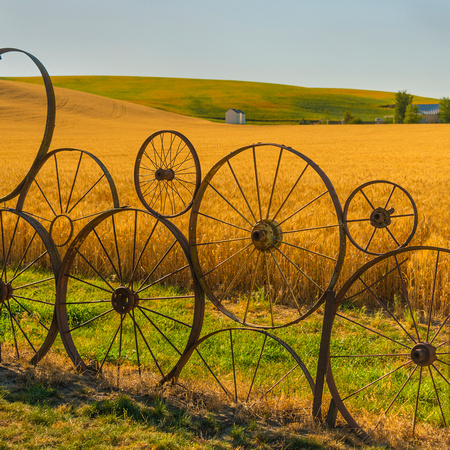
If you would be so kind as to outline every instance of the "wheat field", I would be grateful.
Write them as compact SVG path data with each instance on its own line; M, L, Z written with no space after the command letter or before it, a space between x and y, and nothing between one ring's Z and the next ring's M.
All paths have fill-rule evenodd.
M140 146L151 133L163 129L180 131L192 142L199 156L203 177L216 162L236 149L256 143L272 143L290 147L315 162L332 183L342 209L350 194L362 184L374 180L386 180L400 185L411 195L417 206L419 221L411 245L432 245L450 248L450 227L448 219L448 207L450 196L450 184L447 171L450 166L450 126L443 124L431 125L291 126L246 126L218 124L79 92L56 88L57 110L56 125L50 150L62 148L74 148L89 152L101 160L111 174L116 186L119 204L141 207L134 188L133 175L134 163ZM43 133L46 115L45 93L43 87L9 81L0 81L2 135L0 153L3 168L0 187L0 196L6 195L23 179L36 155ZM341 285L353 272L373 256L363 254L347 241L347 249L337 286ZM79 207L85 215L108 209L114 206L107 188L106 195L99 194ZM278 156L277 150L270 155L261 155L258 163L262 178L266 175L268 188L262 192L267 198ZM295 172L303 168L295 162L280 167L280 200L290 188ZM328 226L337 219L324 219L335 213L332 202L324 202L321 213L318 205L309 227L324 220ZM42 210L47 207L36 189L30 191L23 206L24 210ZM339 250L339 242L333 236L324 238L316 248L317 252L335 256ZM42 188L51 196L57 196L55 176L42 171ZM80 167L79 179L88 186L96 176L92 174L98 169L95 163ZM69 185L73 175L75 161L59 168L60 181ZM172 219L183 233L188 236L189 214ZM213 224L199 220L198 227L203 234L218 234ZM220 255L220 247L206 257L206 261L220 261L228 257L228 253ZM406 221L398 225L400 235L408 236L411 224ZM236 185L222 186L226 196L236 196ZM221 276L231 276L236 267L222 271ZM5 206L15 207L18 198L8 201ZM202 208L211 208L206 202L207 190ZM239 157L232 160L234 164L239 165ZM293 211L296 206L287 204ZM312 258L310 265L316 264Z

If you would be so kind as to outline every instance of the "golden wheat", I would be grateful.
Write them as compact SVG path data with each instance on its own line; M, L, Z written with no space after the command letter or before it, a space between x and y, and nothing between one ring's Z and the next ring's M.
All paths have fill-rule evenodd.
M450 227L448 219L450 184L447 172L450 160L449 138L450 129L448 125L280 126L241 126L217 124L73 91L56 88L56 95L58 108L56 126L51 149L71 147L89 151L99 158L111 173L116 185L120 204L141 207L132 182L135 157L142 143L151 133L161 129L174 129L187 136L198 152L204 176L215 163L232 151L247 145L260 142L283 144L296 150L314 161L330 179L343 207L351 192L363 183L373 180L387 180L398 184L408 191L416 203L419 217L418 227L411 244L450 247ZM41 87L1 81L2 93L6 107L1 113L3 136L0 150L3 172L0 194L4 195L21 181L38 149L45 122L45 97ZM347 242L346 256L337 286L342 285L354 271L371 258ZM301 170L301 165L292 164L281 168L274 202L281 202L292 185L293 172ZM329 201L317 202L317 209L307 218L307 225L311 227L335 220L333 204ZM212 246L202 250L205 271L227 258L234 247ZM262 186L271 186L278 153L262 158L257 162ZM309 239L317 242L316 251L328 255L337 255L339 243L335 236L325 237L319 233L307 235ZM101 211L112 207L107 185L103 193L85 200L83 207L87 211ZM24 210L44 211L48 206L35 190L25 201ZM55 176L44 175L42 185L51 201L59 202ZM223 231L221 225L199 220L198 226L203 235L220 236ZM94 178L95 163L80 170L79 186L90 186ZM324 271L314 258L305 258L305 270L319 279ZM211 197L209 205L206 193L204 206L212 216L221 214L224 205ZM222 284L226 286L239 268L232 263L220 273ZM61 182L68 190L73 178L73 168L60 167ZM222 185L221 189L232 203L239 197L235 184ZM189 214L172 220L186 236L188 232ZM408 236L412 224L406 220L397 222L396 231L402 236ZM237 157L231 161L239 170L253 170L252 166L242 166ZM261 194L267 203L270 188L261 188ZM295 211L294 201L284 207ZM17 199L13 199L6 206L15 206ZM237 220L230 211L229 220ZM362 241L368 237L360 231ZM248 278L248 273L243 273L243 279Z

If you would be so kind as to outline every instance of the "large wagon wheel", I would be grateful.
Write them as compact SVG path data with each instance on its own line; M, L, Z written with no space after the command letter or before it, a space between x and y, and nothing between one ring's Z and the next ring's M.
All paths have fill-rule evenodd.
M155 374L161 380L167 379L167 375L177 364L185 349L197 339L200 332L203 317L204 299L191 270L187 241L175 226L161 218L157 218L146 211L127 208L121 208L104 212L90 222L75 238L63 259L57 293L57 315L62 339L66 349L75 366L83 370L90 367L102 372L115 371L118 377L126 370L134 370L141 375L142 371Z
M335 403L347 422L362 434L370 434L395 421L396 432L400 430L415 432L421 421L430 422L439 427L448 427L450 422L449 394L450 390L450 250L436 247L411 247L394 251L378 257L361 267L345 284L336 297L336 305L340 306L336 313L331 340L329 373L327 379Z
M43 139L42 140L39 149L30 169L47 153L50 146L55 125L56 108L56 104L54 92L50 77L47 71L41 62L33 55L25 51L13 48L0 48L0 60L2 55L11 52L18 52L27 55L35 64L41 73L45 86L47 101L47 116ZM29 175L29 171L13 190L13 191L6 195L0 194L0 202L4 202L17 196L20 192Z
M336 192L324 172L311 160L291 148L274 144L256 144L236 150L218 162L205 177L195 198L190 220L190 245L195 270L208 297L222 312L237 322L257 327L274 328L296 323L315 311L324 299L324 292L335 285L342 265L345 251L345 235L342 224L342 211Z
M202 383L202 391L209 391L217 395L222 396L236 403L253 404L263 402L273 407L278 403L283 404L285 409L290 405L296 409L301 407L309 410L312 403L314 384L312 377L301 359L287 343L263 330L252 328L228 328L215 331L199 339L184 357L182 377L190 384L194 383L198 379L204 379L206 374L207 383Z
M412 239L416 231L418 220L417 208L410 194L403 188L397 184L387 181L376 180L365 183L353 191L345 203L343 215L345 230L351 242L359 249L368 254L377 255L406 246Z
M64 148L49 152L38 164L33 167L18 199L17 209L28 213L41 222L48 230L52 239L57 247L66 246L82 227L87 224L88 220L101 212L114 207L119 207L118 195L113 179L104 164L94 155L86 151L70 148Z
M58 331L56 318L54 314L56 283L60 266L60 261L58 253L44 228L35 220L25 214L12 209L0 209L0 260L1 264L0 295L0 327L1 343L12 348L17 358L26 359L35 365L47 353L56 338Z
M190 141L178 131L163 130L154 133L147 138L142 145L136 158L134 173L134 181L137 194L145 208L151 212L159 214L165 217L175 217L181 215L190 209L195 195L200 185L201 179L200 163L194 147Z

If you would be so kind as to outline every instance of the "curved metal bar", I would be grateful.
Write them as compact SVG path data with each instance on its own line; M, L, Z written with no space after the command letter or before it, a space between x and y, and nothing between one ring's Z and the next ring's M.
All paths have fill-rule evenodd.
M43 64L33 55L25 51L14 48L0 48L0 60L2 55L11 52L18 52L27 55L35 64L38 68L42 76L45 87L47 99L47 113L46 124L43 138L36 156L28 173L24 178L16 187L14 190L5 196L0 198L0 202L7 201L19 195L23 186L29 178L29 174L34 166L46 155L49 149L53 135L55 125L56 109L56 101L53 86L49 75Z

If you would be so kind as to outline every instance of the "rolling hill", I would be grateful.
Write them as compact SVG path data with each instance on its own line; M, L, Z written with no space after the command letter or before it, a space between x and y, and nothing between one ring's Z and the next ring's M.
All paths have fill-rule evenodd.
M116 76L55 76L51 78L55 87L61 87L134 103L184 115L207 119L213 121L223 122L227 109L234 108L242 110L246 113L246 123L263 124L296 124L303 119L307 121L322 119L340 120L348 109L354 117L359 117L366 122L373 122L375 118L393 114L392 107L395 101L395 93L365 90L321 88L310 88L276 84L252 82L172 78ZM8 79L30 83L43 83L39 77L8 78ZM414 97L416 103L436 103L437 99Z

